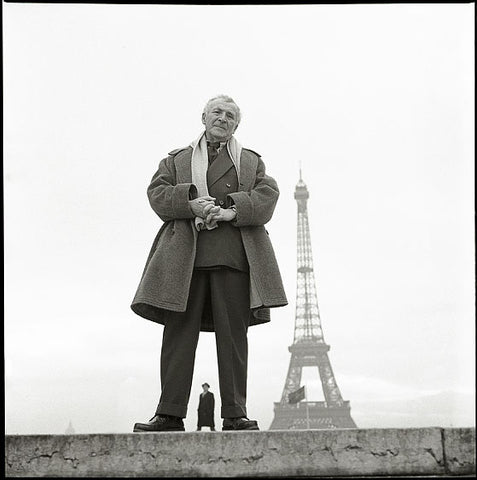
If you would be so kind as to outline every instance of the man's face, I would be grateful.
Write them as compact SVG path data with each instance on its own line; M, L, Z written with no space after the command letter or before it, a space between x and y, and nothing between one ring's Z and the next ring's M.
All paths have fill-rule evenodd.
M238 125L238 114L236 106L232 103L225 102L219 99L217 99L210 104L207 113L203 113L202 120L205 126L207 139L216 142L222 142L228 140L234 133Z
M202 386L204 393L208 392L209 388L207 385L203 385L203 388Z

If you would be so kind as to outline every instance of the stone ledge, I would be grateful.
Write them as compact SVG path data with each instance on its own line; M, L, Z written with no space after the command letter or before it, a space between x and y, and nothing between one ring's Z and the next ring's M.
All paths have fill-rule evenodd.
M246 432L212 432L58 435L6 435L5 464L5 476L108 477L230 477L265 476L286 477L326 476L442 476L475 474L475 428L431 428L396 429L285 430Z

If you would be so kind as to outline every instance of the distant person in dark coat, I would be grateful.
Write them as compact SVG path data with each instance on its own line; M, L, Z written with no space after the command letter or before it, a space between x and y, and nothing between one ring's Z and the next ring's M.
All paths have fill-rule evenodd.
M280 274L270 238L264 226L272 217L279 195L277 182L265 172L265 166L259 154L240 145L233 135L240 121L240 109L230 97L222 95L208 101L201 116L205 129L189 146L171 151L162 161L147 190L150 205L164 223L154 241L131 307L135 314L164 325L161 355L161 396L153 418L146 423L135 423L134 432L161 431L183 431L191 387L196 349L200 331L215 331L223 430L258 430L257 421L247 419L246 402L248 351L247 333L249 326L270 321L270 308L284 306L287 302ZM173 128L184 128L179 124Z
M200 431L203 426L209 426L211 431L215 431L214 412L215 405L215 401L213 393L209 391L210 386L207 382L202 385L203 391L199 396L198 417L197 431Z

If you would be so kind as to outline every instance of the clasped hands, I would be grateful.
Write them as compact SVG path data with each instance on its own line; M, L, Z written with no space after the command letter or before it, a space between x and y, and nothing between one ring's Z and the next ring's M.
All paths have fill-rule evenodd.
M189 205L195 216L203 218L206 225L211 225L215 222L224 221L232 221L236 216L236 212L231 209L225 209L215 205L215 198L210 196L203 196L189 201Z

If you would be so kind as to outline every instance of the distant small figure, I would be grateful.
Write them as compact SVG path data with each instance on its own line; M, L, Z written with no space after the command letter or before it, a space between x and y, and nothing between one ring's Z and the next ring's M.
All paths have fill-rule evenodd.
M209 391L210 385L207 383L202 384L203 392L199 395L198 418L198 422L197 431L201 431L202 426L209 426L211 431L215 431L214 414L215 401L213 393Z

